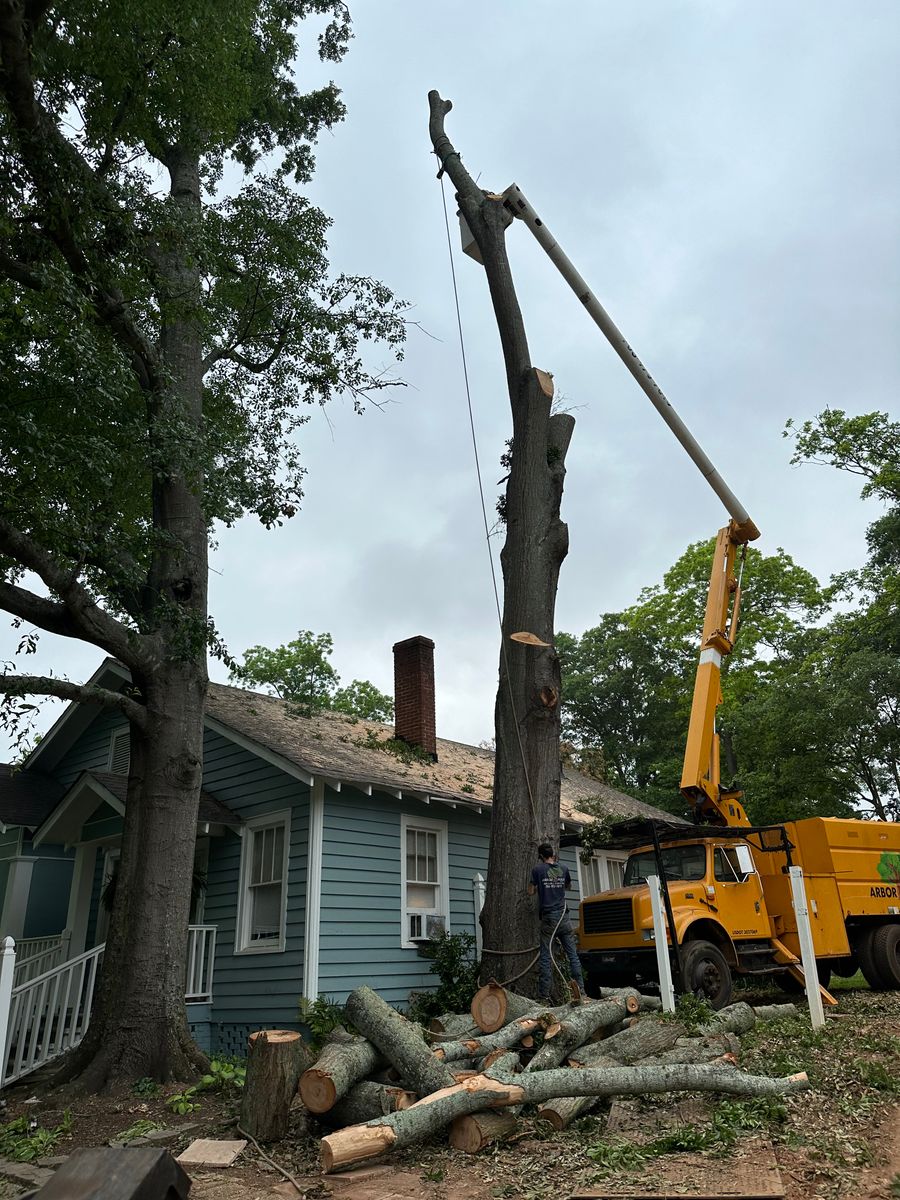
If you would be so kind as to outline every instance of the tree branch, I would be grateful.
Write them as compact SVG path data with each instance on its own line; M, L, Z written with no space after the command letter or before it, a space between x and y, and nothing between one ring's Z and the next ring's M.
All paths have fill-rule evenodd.
M147 716L145 707L131 697L99 686L73 683L67 680L38 676L13 675L0 673L0 695L13 696L44 695L81 703L94 704L123 713L129 721L142 728L146 726Z
M62 627L48 631L61 633L65 636L79 637L105 650L131 667L147 666L150 648L145 636L136 633L101 609L73 572L63 568L42 548L0 516L0 552L9 555L18 563L37 574L51 591L62 599L61 607L46 601L41 607L40 598L25 590L8 584L3 585L8 597L24 610L9 609L44 628L42 618L61 623L60 611L63 606L71 622L71 632ZM37 606L31 605L31 599L39 602Z
M154 389L161 389L164 383L156 350L127 312L125 301L116 291L99 285L93 275L90 262L79 242L69 218L71 195L65 196L60 190L71 173L81 180L88 194L93 196L108 219L124 231L128 228L120 207L80 153L62 136L49 112L36 97L31 68L29 20L18 0L0 0L0 85L17 133L22 157L43 207L42 229L64 257L76 281L129 357L138 356L144 371L137 371L143 385L145 377ZM45 10L37 3L33 12L40 14Z
M12 257L0 248L0 272L9 279L33 290L41 290L44 285L41 277L29 269L27 265Z

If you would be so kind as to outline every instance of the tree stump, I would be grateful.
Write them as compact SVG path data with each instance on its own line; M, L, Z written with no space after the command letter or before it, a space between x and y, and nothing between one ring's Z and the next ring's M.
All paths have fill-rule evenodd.
M290 1107L297 1090L299 1079L309 1060L306 1047L299 1032L285 1030L264 1030L251 1034L248 1043L248 1058L240 1114L240 1128L261 1143L282 1139L287 1132Z

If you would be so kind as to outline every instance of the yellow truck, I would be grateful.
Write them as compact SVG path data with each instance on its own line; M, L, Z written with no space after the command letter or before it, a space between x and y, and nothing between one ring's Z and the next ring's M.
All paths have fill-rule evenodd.
M630 849L622 886L581 901L579 943L589 994L602 987L657 979L657 963L647 876L658 875L663 886L669 942L683 990L705 996L715 1008L729 1003L734 975L773 975L786 988L797 989L804 983L788 870L794 864L803 871L820 984L825 988L832 973L848 977L860 969L873 989L900 989L900 823L815 817L778 826L752 827L744 811L741 794L721 788L715 712L721 701L720 664L735 642L740 604L740 584L735 572L736 557L757 533L752 523L731 523L717 537L680 789L693 808L694 823L631 821L613 826L613 846Z

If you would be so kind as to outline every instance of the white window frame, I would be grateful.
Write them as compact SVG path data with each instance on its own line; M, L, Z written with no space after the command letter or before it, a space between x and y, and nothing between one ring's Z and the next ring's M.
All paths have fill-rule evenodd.
M613 880L610 869L610 862L619 862L623 864L627 861L627 855L602 851L595 851L589 863L583 863L579 855L578 863L579 875L579 886L582 899L597 893L589 883L588 876L593 870L595 863L600 884L599 892L612 890L622 886L620 882Z
M414 949L427 939L413 939L408 935L410 914L414 913L425 916L432 915L443 916L446 930L450 933L448 825L446 821L423 818L402 814L400 834L401 916L401 948ZM410 829L437 833L438 893L438 906L433 909L410 908L407 904L407 876L406 861L407 832Z
M119 729L113 732L110 739L109 751L107 769L109 773L116 774L128 775L130 770L130 727L127 726L123 729ZM115 770L115 765L119 744L123 739L128 749L128 765L124 772Z
M234 955L282 953L286 947L286 919L288 896L288 871L290 855L291 810L282 810L247 819L242 830L242 840L238 907L235 932ZM250 923L252 908L250 901L250 877L252 866L252 850L255 834L260 831L282 825L284 829L282 878L283 888L279 938L277 942L267 942L263 946L250 941Z

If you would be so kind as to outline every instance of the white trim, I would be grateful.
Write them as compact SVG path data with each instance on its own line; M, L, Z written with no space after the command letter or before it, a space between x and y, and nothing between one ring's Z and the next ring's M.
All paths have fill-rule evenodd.
M308 786L312 785L314 777L300 766L258 742L238 732L232 728L207 715L205 719L205 726L211 731L217 733L266 762L277 767L286 773L300 780Z
M124 815L125 805L87 770L75 782L33 835L31 844L38 845L46 841L68 845L73 845L80 841L84 824L100 804L106 802L119 817ZM92 798L93 807L84 810L84 816L79 815L83 806L79 806L79 802L86 793ZM67 817L75 823L69 825L65 822Z
M20 941L23 937L34 864L38 860L34 857L19 856L8 860L9 867L0 928L3 935Z
M248 882L254 838L248 835L242 842L238 902L235 929L234 955L282 953L286 946L286 917L288 894L288 874L290 854L291 811L287 809L261 814L246 821L245 826L248 834L280 825L284 826L282 877L282 901L280 919L280 932L278 942L261 945L253 944L249 941L249 924L251 907L248 901Z
M131 735L130 724L112 731L110 738L107 763L107 770L110 774L114 774L127 776L130 769L130 761ZM128 769L123 772L115 769L119 743L123 738L126 742L128 747Z
M76 847L73 874L71 883L66 926L71 931L70 956L76 956L85 950L98 843L81 843Z
M325 779L316 776L310 797L307 857L307 882L303 968L303 995L310 1001L317 999L319 987L319 955L324 827L324 801Z
M446 930L450 933L450 910L449 897L450 883L449 872L448 821L430 818L416 817L403 813L400 820L401 927L401 947L407 949L415 949L419 943L408 938L407 934L409 909L407 905L406 850L407 831L408 827L436 832L438 836L437 852L439 867L438 887L440 903L435 913L444 917Z

